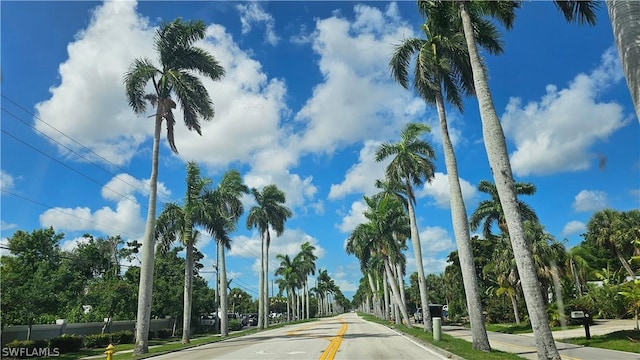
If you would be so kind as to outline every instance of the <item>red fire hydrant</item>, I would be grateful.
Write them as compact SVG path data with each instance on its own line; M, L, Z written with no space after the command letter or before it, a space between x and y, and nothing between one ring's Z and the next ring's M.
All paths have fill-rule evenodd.
M107 355L106 360L111 360L113 359L113 355L115 352L115 347L111 344L109 344L104 353Z

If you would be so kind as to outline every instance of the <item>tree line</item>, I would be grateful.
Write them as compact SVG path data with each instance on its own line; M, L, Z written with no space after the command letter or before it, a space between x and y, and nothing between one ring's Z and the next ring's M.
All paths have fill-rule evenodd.
M560 359L551 332L547 310L547 292L540 280L550 268L541 267L539 256L543 251L556 252L558 247L536 249L536 245L543 245L549 236L518 198L519 185L514 180L503 131L493 101L487 78L487 68L479 52L479 47L491 54L499 54L504 51L496 23L509 30L514 26L516 14L522 3L515 1L432 1L418 0L416 9L424 19L422 26L423 37L404 39L395 49L389 62L390 73L401 86L412 89L429 104L436 107L442 135L445 163L449 181L452 222L457 246L457 258L464 290L465 303L472 332L473 349L489 352L490 346L484 324L482 295L479 283L474 248L478 242L470 238L470 227L476 227L488 208L479 208L475 218L468 219L459 181L457 163L448 131L445 104L462 112L464 96L475 96L478 102L485 146L494 181L482 183L482 190L491 191L492 200L498 199L499 215L495 215L505 243L502 250L511 260L498 284L502 286L516 279L534 332L538 357L542 359ZM346 251L359 257L365 278L361 283L362 292L369 292L376 309L380 309L379 286L372 273L379 272L385 294L390 291L403 319L407 318L406 302L402 298L402 274L392 267L404 262L402 253L406 239L411 238L417 269L417 280L421 309L428 309L429 295L422 265L420 240L415 218L415 188L434 177L433 148L419 136L430 129L421 124L409 124L400 132L400 142L381 144L376 153L376 161L392 158L385 175L377 184L388 184L385 190L372 199L367 198L367 222L352 232ZM640 5L636 3L607 1L606 5L614 28L614 36L620 52L627 81L640 119L640 102L636 96L640 87L637 63L629 63L630 58L640 59L640 47L632 43L639 35ZM595 1L553 1L567 21L591 24L596 23L596 11L600 3ZM424 331L432 331L429 311L424 311ZM392 212L405 213L406 220L398 221L397 216L387 216ZM360 297L360 301L369 301L369 297ZM633 246L631 241L625 246ZM636 278L632 270L630 276Z

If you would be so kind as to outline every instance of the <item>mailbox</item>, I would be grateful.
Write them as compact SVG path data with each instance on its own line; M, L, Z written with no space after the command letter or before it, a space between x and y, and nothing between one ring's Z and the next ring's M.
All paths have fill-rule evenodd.
M571 313L570 315L572 319L581 319L585 318L585 314L584 311L571 311Z

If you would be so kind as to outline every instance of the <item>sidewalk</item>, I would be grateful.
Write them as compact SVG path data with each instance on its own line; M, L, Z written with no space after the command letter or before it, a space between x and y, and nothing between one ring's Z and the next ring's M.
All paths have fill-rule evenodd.
M588 347L566 343L556 341L556 346L562 358L568 360L640 360L640 354ZM516 354L527 359L537 360L537 354L535 340L532 333L516 335L492 332L488 332L489 340L493 349ZM621 321L611 321L610 323L606 322L602 322L590 328L592 336L605 334L624 329L633 329L634 324ZM444 325L441 330L446 334L472 342L470 329L460 326L450 326ZM568 330L554 331L554 339L559 339L585 336L584 328L577 328Z

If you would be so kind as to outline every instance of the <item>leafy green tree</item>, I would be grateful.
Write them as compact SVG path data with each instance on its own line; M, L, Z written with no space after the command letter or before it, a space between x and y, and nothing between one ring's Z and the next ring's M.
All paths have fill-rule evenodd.
M462 268L463 280L470 315L473 349L489 351L490 345L484 324L482 304L474 269L472 250L466 209L463 198L458 172L457 162L452 142L449 134L445 108L445 100L462 112L463 108L463 94L473 94L473 81L465 39L461 31L450 26L450 19L454 10L447 4L436 2L422 3L420 10L427 18L422 27L424 38L413 38L404 40L402 44L398 46L390 62L390 67L395 78L403 87L408 88L409 65L411 58L415 57L413 88L428 103L436 106L441 130L445 163L449 185L452 222ZM497 36L487 36L479 39L479 44L494 53L503 51Z
M486 180L482 180L478 185L478 190L490 196L490 199L481 201L471 216L469 221L471 229L475 232L482 224L482 233L485 238L490 239L495 237L492 231L494 223L502 233L508 236L509 232L504 211L502 205L496 185ZM518 199L517 202L519 213L523 220L537 222L538 218L534 210L522 200ZM535 185L531 183L515 183L516 195L533 195L536 191Z
M475 1L455 0L450 5L457 8L459 17L451 19L453 26L463 31L467 45L473 76L475 93L478 101L483 132L483 137L489 162L503 207L514 255L519 272L524 295L533 329L539 358L560 360L551 331L544 303L535 273L535 265L525 238L523 221L518 208L517 195L503 130L497 114L488 83L487 69L478 50L480 39L487 34L479 29L497 31L491 20L501 23L507 29L511 29L515 19L515 10L521 6L519 1ZM568 21L581 20L596 21L590 5L594 2L572 0L566 1L555 1ZM431 1L420 0L420 4L427 4Z
M313 253L316 249L311 243L307 241L301 245L300 252L296 256L300 271L304 273L303 278L303 291L304 299L303 303L306 310L306 319L309 319L310 313L309 305L310 303L309 292L308 275L315 275L316 266L315 261L317 260L317 256Z
M206 200L207 208L206 214L208 219L204 224L207 230L216 241L220 268L220 295L221 313L227 314L227 289L228 285L226 268L225 251L231 247L231 240L229 233L235 231L239 218L244 213L244 209L241 199L242 195L249 192L248 186L244 185L240 173L236 170L229 170L224 175L217 187L208 195ZM221 320L221 335L224 336L228 335L228 330L227 317L223 316Z
M414 187L422 185L425 180L430 182L434 175L435 166L433 162L435 152L429 143L419 137L430 129L427 125L409 122L401 132L399 142L395 143L386 142L380 145L376 151L375 160L379 162L387 158L393 157L386 169L386 178L390 181L403 184L405 188L404 192L407 197L407 203L410 223L411 239L419 277L419 284L422 309L428 309L428 297L422 260L421 246L415 211L416 200L414 191ZM431 332L432 326L429 312L425 310L424 330Z
M247 228L251 229L257 228L260 233L261 239L261 270L259 276L259 294L258 328L262 329L268 326L269 305L268 296L268 260L269 262L268 250L271 242L270 227L274 230L277 236L281 236L284 231L284 225L287 219L292 216L291 210L284 205L286 201L285 193L276 186L272 184L264 187L261 192L254 188L250 190L257 204L250 209L247 219Z
M205 76L213 80L220 80L226 74L223 68L212 55L200 48L193 46L195 42L204 38L206 33L206 24L202 21L183 21L179 18L171 22L163 24L157 31L154 41L160 62L160 68L156 67L150 59L142 58L134 60L124 78L127 100L136 114L145 114L148 102L155 107L155 119L148 212L143 240L142 262L136 322L136 345L134 351L136 355L148 352L148 336L152 296L154 245L158 168L159 144L163 121L166 121L168 143L172 151L177 153L174 137L175 118L172 111L178 106L172 95L182 107L185 126L201 134L200 119L211 120L214 116L214 107L207 91L197 74ZM153 85L153 92L145 95L146 87L150 81Z
M184 268L184 278L183 323L182 344L190 343L190 338L192 306L192 297L194 270L194 250L198 237L196 236L197 232L194 227L197 225L206 226L209 221L208 215L209 211L206 199L209 191L208 187L211 182L210 178L201 176L199 167L193 162L187 162L186 191L182 206L175 203L167 203L157 220L156 237L160 240L159 247L164 252L174 241L179 240L186 250L186 262Z
M636 276L629 262L635 251L634 241L637 237L638 228L640 227L640 216L635 216L635 212L625 213L609 209L604 209L595 213L587 224L587 228L586 239L592 241L597 245L607 249L616 257L631 279L634 280Z
M16 231L8 240L8 248L11 255L2 256L0 263L0 280L2 284L2 296L0 300L2 315L3 325L20 324L28 325L27 341L31 336L32 325L42 320L54 320L61 306L57 294L64 289L60 283L53 280L60 263L60 255L59 242L64 238L64 234L55 232L53 228L35 230L30 233L20 230Z
M382 261L382 272L388 278L395 301L398 305L405 325L409 324L408 312L405 304L401 299L397 280L394 274L395 264L401 254L399 244L396 240L397 237L407 237L410 231L407 217L400 201L392 197L369 198L365 196L364 199L368 207L365 216L369 222L357 225L347 242L346 249L348 253L356 255L361 263L368 264L377 254ZM388 311L385 310L384 318L388 318Z
M623 286L624 289L617 293L623 296L627 304L629 309L629 313L632 313L634 315L635 323L635 329L640 330L638 313L640 312L640 280L636 280L625 284Z

